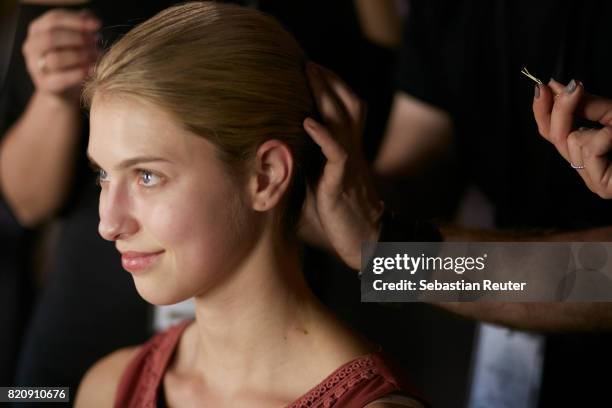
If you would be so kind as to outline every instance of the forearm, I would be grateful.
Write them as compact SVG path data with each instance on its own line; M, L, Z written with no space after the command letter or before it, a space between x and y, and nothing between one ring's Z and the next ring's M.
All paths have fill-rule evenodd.
M445 111L424 102L403 92L399 91L395 94L385 134L378 153L373 164L373 171L378 178L391 180L413 176L422 172L423 168L429 166L441 157L445 156L451 151L454 128L451 117Z
M583 331L612 330L612 303L599 302L575 302L553 303L533 302L527 303L491 302L465 302L461 303L439 303L435 305L465 317L524 330L545 332L564 331ZM446 241L519 242L590 242L597 241L604 242L612 240L612 227L603 227L570 232L536 231L525 231L481 230L451 227L441 227L442 233Z
M503 242L606 242L612 242L612 226L601 227L575 231L559 231L535 229L531 230L495 230L473 229L448 225L439 227L445 241L458 241Z
M61 205L64 200L71 183L76 153L82 126L79 106L73 103L69 103L47 94L35 93L30 100L25 112L8 132L0 149L0 185L6 200L21 223L28 226L33 226L52 215Z
M612 330L612 303L604 302L584 302L546 303L535 302L527 303L491 302L434 303L434 305L467 318L500 325L516 329L539 332L598 331L605 331Z

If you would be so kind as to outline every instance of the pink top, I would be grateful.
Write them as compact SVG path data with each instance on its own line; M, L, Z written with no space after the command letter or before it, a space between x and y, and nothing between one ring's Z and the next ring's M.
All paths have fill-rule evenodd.
M286 408L331 408L360 408L384 396L391 394L409 396L421 401L414 389L382 353L373 353L354 359L339 367L319 384L291 404ZM163 377L183 331L188 327L191 321L184 321L158 334L144 344L125 370L118 387L114 408L158 408L159 392ZM159 406L165 406L163 398Z

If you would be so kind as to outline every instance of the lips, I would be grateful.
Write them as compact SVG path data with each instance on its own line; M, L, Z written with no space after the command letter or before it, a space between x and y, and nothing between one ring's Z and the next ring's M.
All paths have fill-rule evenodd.
M150 253L132 251L122 252L121 257L122 265L124 269L130 272L139 272L144 270L150 267L154 263L155 263L160 256L164 252L163 250L156 252L148 252Z

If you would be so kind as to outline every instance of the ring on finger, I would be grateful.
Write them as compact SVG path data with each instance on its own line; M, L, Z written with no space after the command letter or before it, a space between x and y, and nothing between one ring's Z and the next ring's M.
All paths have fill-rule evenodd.
M583 130L583 128L576 130L570 133L567 138L567 145L569 156L569 161L572 168L576 170L581 170L586 168L583 161L582 146L587 139L587 134Z
M577 165L573 163L570 162L570 164L573 169L580 170L585 168L585 166L583 165Z

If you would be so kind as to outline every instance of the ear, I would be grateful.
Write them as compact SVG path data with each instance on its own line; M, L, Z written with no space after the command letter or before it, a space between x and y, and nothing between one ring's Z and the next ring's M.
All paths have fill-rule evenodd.
M289 186L293 172L293 156L290 150L286 144L278 140L269 140L262 144L257 150L254 160L254 172L250 178L249 187L249 191L251 198L252 208L257 211L266 211L276 206L281 200Z

